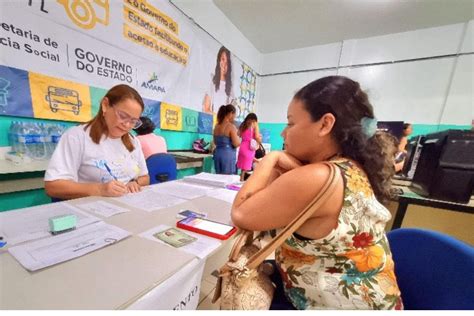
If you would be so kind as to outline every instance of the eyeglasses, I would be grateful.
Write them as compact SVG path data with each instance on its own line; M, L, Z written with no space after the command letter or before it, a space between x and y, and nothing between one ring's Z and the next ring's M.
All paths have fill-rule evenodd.
M127 123L131 125L133 129L139 128L143 123L140 119L136 119L132 118L126 113L117 109L114 106L114 111L118 120L123 123Z

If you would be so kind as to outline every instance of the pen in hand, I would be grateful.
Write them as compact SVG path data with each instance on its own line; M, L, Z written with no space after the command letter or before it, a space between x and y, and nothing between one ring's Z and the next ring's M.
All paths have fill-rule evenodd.
M104 163L104 165L109 174L113 177L113 179L117 181L118 180L116 176L113 174L111 170L107 164L108 163Z

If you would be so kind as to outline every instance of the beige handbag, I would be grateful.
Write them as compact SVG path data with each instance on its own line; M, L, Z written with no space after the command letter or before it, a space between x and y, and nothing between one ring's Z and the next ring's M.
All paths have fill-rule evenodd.
M230 252L229 259L219 271L219 277L212 302L215 303L220 297L220 309L225 310L268 310L271 304L275 287L271 281L269 276L273 273L273 268L271 264L261 264L265 259L296 230L318 209L324 204L335 189L339 178L336 175L338 169L333 164L324 163L330 167L330 174L328 179L322 189L303 211L262 249L253 237L254 233L250 231L241 230Z

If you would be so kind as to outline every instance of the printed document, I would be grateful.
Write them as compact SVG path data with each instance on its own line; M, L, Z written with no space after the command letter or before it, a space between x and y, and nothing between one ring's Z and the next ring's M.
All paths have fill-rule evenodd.
M169 207L186 202L186 200L176 197L165 194L162 194L154 191L150 188L137 193L130 193L118 198L114 198L115 200L126 204L133 207L141 209L145 211L149 212L160 209Z
M9 245L15 245L22 242L38 239L45 237L51 236L49 225L49 218L64 215L76 215L77 221L76 229L101 220L100 219L86 213L66 202L59 202L32 207L28 208L0 213L0 234Z
M76 230L9 248L8 250L13 257L24 267L30 271L35 271L53 265L76 258L98 249L112 244L129 236L130 233L118 227L103 222L99 222Z
M207 196L217 199L225 201L231 204L232 204L238 192L238 191L227 189L218 189L216 190L215 190L208 192Z
M222 187L239 181L239 175L229 175L217 174L205 173L203 172L198 174L184 177L183 180L188 182L197 183L203 185Z
M173 181L171 182L166 182L151 186L151 190L159 193L171 195L179 198L188 199L192 199L207 195L208 191L209 192L215 189L197 184L188 183L180 181Z
M181 250L192 254L202 259L207 257L211 253L220 246L221 242L214 238L210 238L190 231L185 231L185 234L196 238L196 240L188 244L175 249ZM155 236L157 234L166 230L170 229L171 227L167 225L160 225L140 234L139 236L154 241L164 244L170 247L173 247L166 243ZM179 227L175 229L180 230Z
M106 217L110 217L117 214L128 212L129 210L125 208L116 205L105 201L94 201L96 202L92 202L81 204L77 204L76 206L84 210L89 211L101 216Z

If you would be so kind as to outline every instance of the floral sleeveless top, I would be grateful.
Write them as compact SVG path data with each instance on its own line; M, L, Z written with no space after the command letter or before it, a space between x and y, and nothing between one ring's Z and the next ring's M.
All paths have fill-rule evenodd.
M403 307L394 271L394 264L384 229L391 216L388 210L376 200L368 179L364 172L348 159L332 160L340 168L344 183L344 202L338 220L338 226L325 237L317 240L299 239L293 234L275 252L276 262L282 276L286 298L298 309L402 309Z

